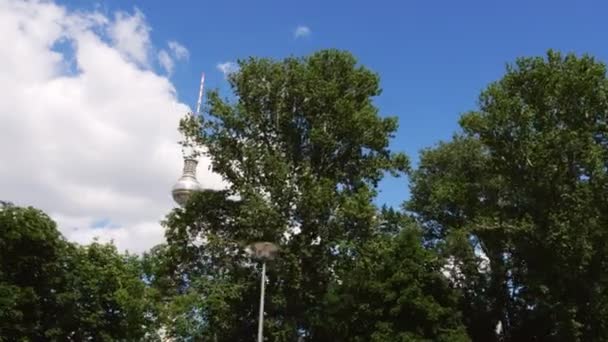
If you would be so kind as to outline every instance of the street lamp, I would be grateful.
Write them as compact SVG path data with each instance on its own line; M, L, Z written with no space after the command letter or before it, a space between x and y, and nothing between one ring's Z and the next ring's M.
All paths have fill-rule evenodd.
M194 157L184 157L184 166L182 175L175 184L172 189L172 196L175 202L182 207L186 205L191 196L196 192L204 190L196 178L196 171L198 162ZM265 292L266 268L266 262L274 259L278 251L278 246L270 242L257 242L248 246L252 256L262 262L261 288L259 313L258 342L263 342L263 337L264 302ZM202 101L204 80L205 76L203 72L201 79L198 102L197 103L196 114L200 115L200 109ZM188 115L194 115L192 112Z
M250 245L250 249L254 258L262 261L262 270L261 281L260 298L259 313L258 336L257 342L263 342L263 329L264 311L266 267L266 262L274 259L278 251L278 247L274 244L270 242L257 242Z

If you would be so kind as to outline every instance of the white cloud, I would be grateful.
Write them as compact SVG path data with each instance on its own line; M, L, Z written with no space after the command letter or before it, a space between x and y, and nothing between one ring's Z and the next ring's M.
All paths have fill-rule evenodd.
M176 41L169 41L168 44L169 48L173 55L177 60L188 60L189 58L189 53L188 49Z
M169 48L170 53L163 49L159 51L157 56L160 66L165 70L168 75L171 75L175 66L174 59L179 61L182 60L189 60L189 51L184 46L179 43L175 41L168 41L167 44Z
M0 93L0 199L11 201L18 205L32 205L49 213L58 223L64 235L71 240L87 244L96 235L104 242L113 239L119 248L139 252L163 241L163 230L158 221L174 206L169 190L181 173L182 165L177 128L179 119L190 109L178 100L175 89L169 80L150 69L148 58L151 45L148 26L141 12L115 14L113 19L96 12L74 12L50 2L3 0L0 4L0 43L11 48L0 51ZM198 178L205 187L220 188L224 185L219 175L209 173L209 160L201 160ZM101 219L111 222L108 228L93 228Z
M300 38L309 36L311 34L311 30L309 27L305 26L298 26L294 31L294 38Z
M217 69L223 73L226 78L229 74L236 72L237 70L238 72L238 65L237 63L228 61L229 62L218 63L216 67L217 67Z
M158 54L158 59L161 66L167 73L167 74L171 75L173 71L174 67L174 63L173 59L169 56L169 53L165 50L160 50Z
M151 29L147 24L143 13L136 8L133 15L123 12L116 12L115 19L108 29L109 35L117 50L127 58L141 65L145 66L149 65L148 57L150 49L150 40L149 33Z

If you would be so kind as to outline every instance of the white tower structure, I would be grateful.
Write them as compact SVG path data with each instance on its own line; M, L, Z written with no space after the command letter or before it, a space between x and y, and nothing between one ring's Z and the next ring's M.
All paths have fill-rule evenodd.
M184 153L184 166L182 175L175 184L172 189L172 195L174 200L178 205L183 206L185 205L190 197L194 192L202 190L201 186L196 177L196 174L198 161L195 156L190 156ZM195 113L188 113L188 115L200 115L200 109L202 101L205 77L204 72L201 77L201 80L198 99Z

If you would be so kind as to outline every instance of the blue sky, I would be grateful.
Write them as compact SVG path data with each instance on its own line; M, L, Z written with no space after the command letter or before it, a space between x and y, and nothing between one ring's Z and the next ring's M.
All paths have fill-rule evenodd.
M135 7L143 12L150 27L153 42L161 48L169 39L178 41L190 50L189 62L177 64L171 79L177 89L180 100L195 106L200 72L207 72L207 87L217 87L228 92L223 76L217 69L216 64L252 55L280 58L291 55L305 55L322 48L336 48L349 50L366 66L380 74L383 93L376 101L382 114L399 116L400 128L392 146L394 150L404 151L416 162L419 150L451 137L457 128L459 114L475 108L478 94L490 82L501 77L506 63L519 56L542 55L550 48L566 52L589 53L605 61L607 57L606 39L608 31L607 11L608 3L597 1L386 1L207 1L171 1L150 0L134 2L124 0L98 1L93 4L90 0L59 1L72 9L97 9L108 14L121 10L132 12ZM388 179L382 183L379 202L398 206L407 196L407 182L403 179ZM310 28L311 35L295 39L293 31L300 25Z

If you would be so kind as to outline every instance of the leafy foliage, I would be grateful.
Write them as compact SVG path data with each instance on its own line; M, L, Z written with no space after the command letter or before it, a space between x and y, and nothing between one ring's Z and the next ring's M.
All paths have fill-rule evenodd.
M470 294L464 316L487 317L480 322L469 322L469 328L479 340L490 341L499 337L504 340L585 341L605 340L608 336L605 314L608 307L606 288L607 254L606 245L608 158L607 142L608 106L606 67L592 58L549 52L546 58L522 58L509 67L505 76L482 93L479 110L462 116L463 134L423 153L419 169L413 178L410 209L418 213L431 238L449 245L450 240L469 241L461 244L459 261L467 270L465 289ZM489 270L478 271L479 250L489 258ZM500 321L504 331L496 336L491 327Z
M327 49L304 58L290 58L280 61L252 58L239 62L239 71L228 78L235 95L234 102L222 99L216 91L209 94L207 121L183 120L180 129L193 141L206 148L206 152L213 162L213 170L223 176L232 186L225 192L204 192L194 197L185 208L175 210L166 220L168 246L166 255L173 268L168 271L174 294L168 316L181 322L172 334L185 338L197 330L201 337L220 341L248 341L254 339L257 320L259 265L244 252L245 245L257 241L272 241L280 245L280 256L269 265L265 327L265 333L270 341L293 341L299 337L317 341L328 338L330 306L327 302L330 293L341 296L353 283L340 282L352 274L341 274L353 261L361 249L370 248L372 243L387 244L387 256L397 256L392 240L376 239L382 222L372 201L376 194L377 184L386 172L398 175L408 170L407 157L388 150L388 144L397 127L396 118L381 118L371 99L380 94L378 76L358 64L351 54ZM458 328L455 318L447 323L431 319L425 332L410 331L412 335L431 339L441 333L434 325ZM333 319L347 325L355 325L346 311L334 311ZM433 302L435 293L427 293L427 286L400 301L415 301L418 294L428 296L427 301ZM418 269L419 277L441 276L435 267ZM406 331L400 328L394 334L379 325L378 336L395 336ZM440 318L444 299L439 297L437 307L428 310ZM395 315L390 322L397 325L400 315ZM436 290L442 296L448 296L449 291ZM378 281L394 282L390 277Z
M118 254L114 246L95 243L82 247L66 242L58 231L55 224L47 215L33 208L23 208L4 203L0 208L0 340L15 341L34 341L49 340L76 341L93 340L97 341L140 340L153 337L152 324L149 320L152 310L146 299L145 284L141 280L142 271L136 258Z
M507 68L506 76L489 86L480 96L479 109L461 116L461 131L450 140L423 151L418 169L411 173L411 197L402 211L374 206L378 183L386 173L399 175L410 171L407 157L388 148L397 128L396 118L380 116L372 100L380 94L378 75L359 65L349 53L326 49L303 58L270 59L250 58L239 62L240 69L228 78L235 97L223 100L217 91L210 91L205 122L189 116L180 123L184 152L211 157L213 169L231 185L224 191L203 191L194 195L184 207L173 210L164 221L167 243L156 247L141 258L118 253L113 246L96 243L84 247L65 242L52 220L41 211L0 202L0 341L81 340L109 341L159 340L163 332L176 341L250 341L255 339L261 265L247 253L249 243L270 240L281 247L277 260L268 262L265 335L268 341L608 341L608 84L605 65L588 56L562 55L551 50L545 58L521 58Z
M384 210L383 218L400 229L393 234L381 233L369 240L340 275L340 281L334 284L329 293L326 305L328 323L322 337L315 340L320 341L470 341L461 322L460 312L457 308L458 293L451 288L447 278L441 273L445 260L441 259L434 251L424 248L421 242L421 235L417 225L408 218L392 210Z

